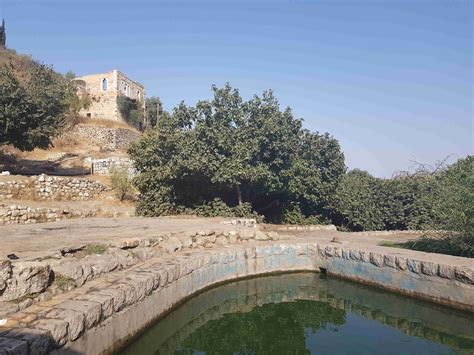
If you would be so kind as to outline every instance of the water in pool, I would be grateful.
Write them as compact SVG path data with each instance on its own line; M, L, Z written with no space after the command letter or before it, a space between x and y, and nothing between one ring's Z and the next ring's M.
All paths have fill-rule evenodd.
M331 278L311 273L296 273L247 279L220 286L200 294L180 306L167 316L159 320L124 349L120 354L314 354L474 354L474 316L466 312L461 312L346 281Z

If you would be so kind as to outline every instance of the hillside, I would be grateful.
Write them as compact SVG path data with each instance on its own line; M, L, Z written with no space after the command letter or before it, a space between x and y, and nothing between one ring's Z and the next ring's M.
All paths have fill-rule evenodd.
M44 173L54 175L82 175L89 172L83 167L85 158L104 158L112 155L117 156L126 156L126 144L122 144L112 148L109 147L108 140L114 140L117 133L131 141L140 135L137 130L123 122L93 120L70 115L62 136L52 139L53 146L48 149L35 149L30 152L17 149L10 146L0 146L0 171L6 170L13 174L31 175ZM13 64L16 75L22 80L28 80L30 70L37 62L31 55L19 54L12 49L0 49L0 67L6 64Z

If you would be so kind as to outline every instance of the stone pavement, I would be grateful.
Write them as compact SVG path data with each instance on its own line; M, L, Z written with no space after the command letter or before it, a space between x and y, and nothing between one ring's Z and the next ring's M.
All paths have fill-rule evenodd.
M63 248L71 248L88 244L115 244L123 240L150 238L160 233L181 233L214 230L229 230L242 228L240 225L222 224L231 220L220 218L166 217L158 218L132 217L120 217L118 218L95 218L76 220L67 220L50 223L23 225L12 225L0 226L0 260L13 253L23 260L28 260L53 255ZM278 229L280 234L284 234L305 237L313 237L323 241L328 241L336 236L341 240L360 243L377 244L383 241L399 242L414 238L415 235L407 233L386 233L382 232L362 233L346 233L324 230L311 231L305 230L290 230L282 231L280 226L265 225L265 229L274 230Z

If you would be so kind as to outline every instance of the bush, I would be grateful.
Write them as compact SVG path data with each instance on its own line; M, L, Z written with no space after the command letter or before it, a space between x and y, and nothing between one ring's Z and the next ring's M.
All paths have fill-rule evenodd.
M452 233L442 235L438 237L434 237L434 232L432 232L427 235L412 241L407 242L394 245L395 246L415 250L433 253L437 253L472 258L474 257L474 236L466 234L456 235Z
M140 101L135 100L126 96L120 95L117 99L118 108L122 116L126 122L137 129L142 130L144 121L144 114L141 105Z
M121 201L123 201L130 196L133 188L132 181L130 180L126 171L118 169L115 169L111 175L111 184L117 198Z
M306 216L301 210L300 206L297 204L291 204L283 209L283 211L281 215L281 219L277 223L287 224L308 225L323 224L327 224L331 223L325 218L320 216L311 215L313 216Z
M262 222L263 217L258 215L257 213L252 210L252 206L248 203L243 203L239 205L232 207L229 206L219 198L217 198L212 201L192 208L186 208L182 211L186 214L195 214L199 216L208 217L229 217L250 218L254 218Z

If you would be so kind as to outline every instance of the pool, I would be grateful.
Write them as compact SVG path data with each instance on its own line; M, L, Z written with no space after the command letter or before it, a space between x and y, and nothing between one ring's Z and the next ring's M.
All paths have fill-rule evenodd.
M314 273L291 273L242 280L218 286L201 293L185 302L157 321L129 343L120 353L125 354L457 354L474 353L474 315L347 281Z

